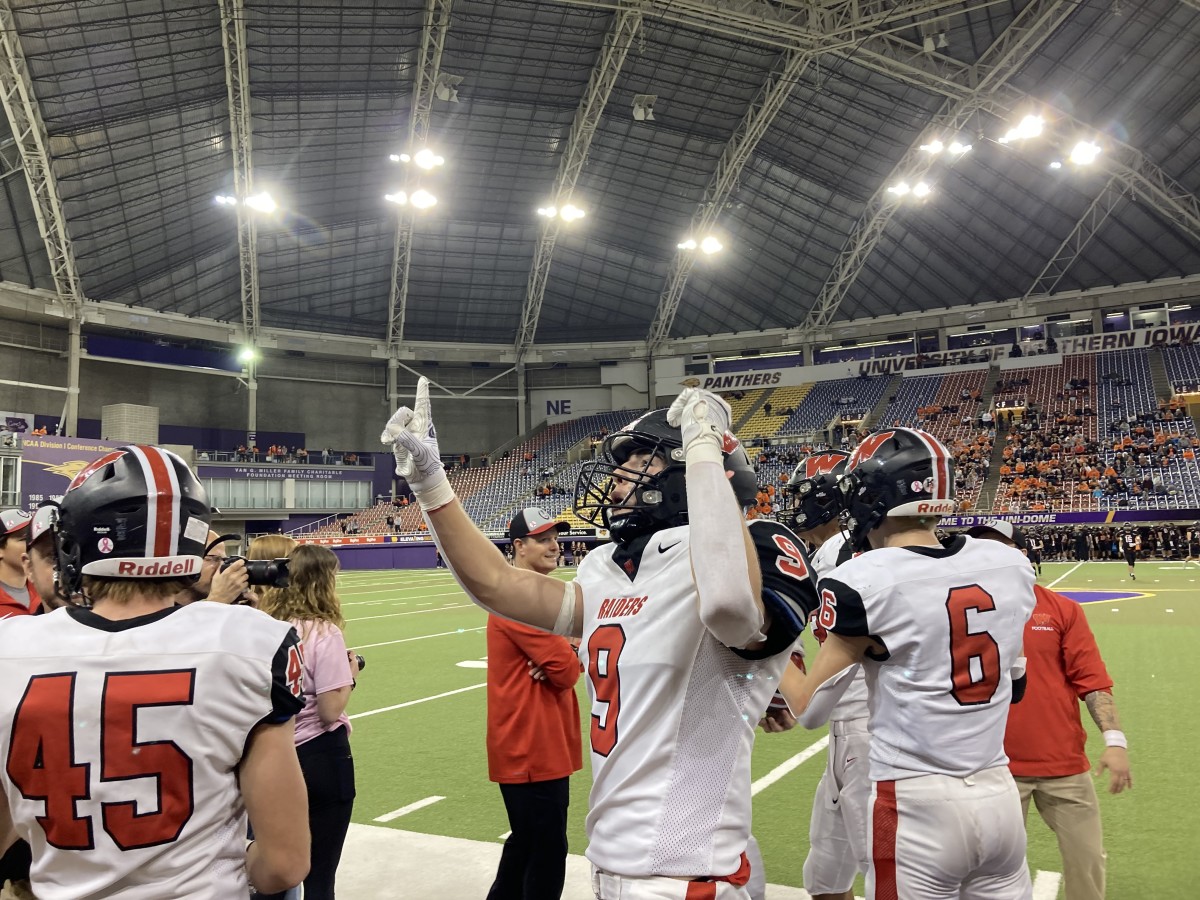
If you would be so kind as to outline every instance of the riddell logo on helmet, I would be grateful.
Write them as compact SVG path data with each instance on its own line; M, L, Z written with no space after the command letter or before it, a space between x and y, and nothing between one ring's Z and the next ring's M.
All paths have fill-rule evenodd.
M199 567L199 557L190 557L185 560L173 562L169 561L145 563L134 560L121 561L118 565L117 576L136 577L166 577L197 574Z
M917 510L917 515L928 514L953 514L956 510L955 502L951 500L942 500L944 501L923 502L918 505Z

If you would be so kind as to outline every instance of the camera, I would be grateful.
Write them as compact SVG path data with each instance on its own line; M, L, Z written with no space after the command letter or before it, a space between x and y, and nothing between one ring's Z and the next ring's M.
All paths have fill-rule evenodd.
M355 657L360 671L365 669L366 663L364 657L360 654L356 654Z
M237 556L226 556L221 565L220 570L224 571L239 560L244 561L248 578L248 584L252 586L267 586L281 588L288 586L289 580L289 558L279 558L271 560L247 560L243 557Z

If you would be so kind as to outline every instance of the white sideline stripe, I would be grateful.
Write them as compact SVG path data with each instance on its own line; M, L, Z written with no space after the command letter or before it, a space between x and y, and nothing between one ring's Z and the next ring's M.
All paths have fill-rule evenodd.
M486 626L473 627L475 628L461 629L448 632L437 633L384 642L349 647L350 650L359 650L405 643L410 642L443 636L449 636L459 634L484 630Z
M777 782L811 758L824 750L829 745L829 738L827 734L800 752L779 765L751 784L751 795L754 796Z
M1051 589L1064 580L1084 564L1084 562L1080 561L1063 575L1047 586L1048 589Z
M344 621L349 622L419 614L452 609L465 608L475 606L471 602L466 604L448 605L443 606L436 609L425 609L388 614L375 615L360 617L349 617Z
M455 590L455 591L424 593L419 596L434 597L452 596L456 595L463 596L462 590ZM384 598L379 600L363 600L349 601L342 603L342 606L361 605L365 604L386 602L388 598ZM363 596L367 594L380 593L396 594L401 592L388 590L384 591L358 592L353 596ZM411 600L416 598L405 597L402 599Z
M348 716L352 720L409 707L473 690L487 686L484 682L426 697L390 706L362 712Z
M407 805L391 812L376 817L373 821L381 823L385 823L434 804L445 799L445 797L434 795Z
M1060 873L1047 871L1038 871L1035 875L1032 894L1033 900L1057 900L1061 877Z
M498 836L498 840L507 840L511 836L512 832L510 830Z

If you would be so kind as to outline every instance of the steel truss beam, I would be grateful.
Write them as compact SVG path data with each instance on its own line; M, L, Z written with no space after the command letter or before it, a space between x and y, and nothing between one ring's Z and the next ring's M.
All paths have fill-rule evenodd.
M78 321L85 298L74 255L69 231L49 153L49 140L17 30L10 0L0 0L0 96L11 126L15 148L19 152L20 166L24 168L33 202L33 208L48 257L57 298L71 319ZM5 144L4 161L5 176L13 173L15 160Z
M698 242L715 224L736 186L742 172L760 141L789 97L804 70L816 54L806 50L791 50L784 53L761 88L724 148L716 169L692 218L688 234ZM694 264L696 251L679 249L673 259L647 339L648 354L653 355L668 340L686 283Z
M899 181L917 182L935 165L936 157L920 150L920 146L958 133L977 115L988 99L1019 71L1033 54L1076 9L1076 4L1062 0L1032 0L988 49L960 83L967 91L961 98L948 98L930 123L908 149L871 197L838 258L817 299L799 329L802 334L811 336L827 327L881 239L897 208L897 197L887 189Z
M590 150L591 143L633 40L643 22L639 2L624 6L615 14L572 124L551 194L551 205L560 210L569 203ZM533 258L515 349L519 361L534 342L542 307L551 263L559 231L560 219L556 217L543 219Z
M451 17L452 0L427 0L419 56L415 69L406 152L412 153L426 144L429 133L434 93ZM388 328L386 337L390 355L396 357L402 345L406 311L414 232L414 211L411 205L399 207L394 245L388 304ZM405 191L411 194L411 171L406 178Z
M1127 188L1119 177L1114 176L1109 179L1100 193L1085 211L1049 261L1021 298L1022 303L1035 295L1050 295L1127 192Z
M239 276L243 326L247 341L253 346L257 346L260 328L260 303L257 250L257 225L254 211L245 205L246 198L254 195L252 132L246 34L246 16L243 0L219 0L222 42L224 55L234 175L234 195L237 200L236 207L239 260Z

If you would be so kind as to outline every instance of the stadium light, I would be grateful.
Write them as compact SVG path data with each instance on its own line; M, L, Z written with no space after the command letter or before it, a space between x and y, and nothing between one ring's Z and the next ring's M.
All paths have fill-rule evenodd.
M401 155L392 153L394 154L389 154L388 159L392 162L397 162L397 163L401 161Z
M253 346L246 346L239 349L237 356L238 361L243 364L248 364L255 361L259 358L259 353Z
M701 252L707 255L712 255L724 249L723 245L715 236L709 235L702 239L699 246Z
M568 223L584 217L586 215L585 211L572 204L567 204L561 209L560 214L563 221Z
M1080 141L1073 148L1069 157L1070 162L1076 165L1089 165L1094 162L1101 152L1101 147L1098 145L1089 141Z
M933 155L938 155L945 149L943 143L939 140L935 139L927 144L920 145L919 149L923 152Z
M998 139L999 143L1006 144L1014 141L1023 140L1041 135L1044 127L1044 121L1041 116L1030 114L1022 118L1018 125L1008 130L1003 136Z
M954 141L949 145L948 150L951 155L956 156L960 156L972 150L972 145L968 144L964 144L958 141Z
M1055 160L1049 164L1049 168L1053 170L1057 170L1062 168L1062 161Z
M551 206L543 207L537 209L537 215L552 219L558 216L558 209L552 205Z
M443 165L445 161L443 157L437 154L432 150L428 148L423 148L413 155L412 160L418 167L425 170L429 170Z
M887 192L899 196L905 196L911 192L911 188L906 182L902 181L887 188Z
M691 251L697 249L698 244L696 240L691 238L689 238L676 245L678 249Z
M930 186L924 182L918 182L913 188L912 192L914 197L921 198L927 197L931 192Z
M429 192L423 189L417 189L409 198L410 203L416 208L422 210L430 208L437 204L437 198Z
M274 212L277 208L277 204L268 192L264 191L257 194L246 197L243 202L246 206L256 211L268 214Z
M237 201L235 197L228 195L216 195L214 199L215 203L219 205L236 205Z
M384 199L389 202L399 205L406 205L409 199L407 193L403 191L397 191L399 192L385 194Z

